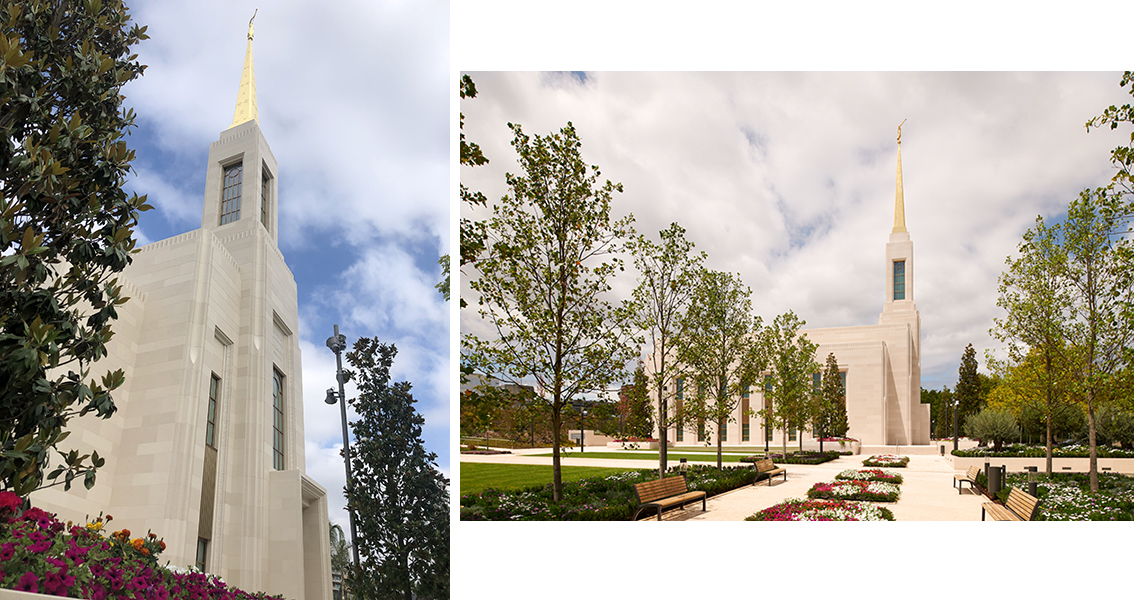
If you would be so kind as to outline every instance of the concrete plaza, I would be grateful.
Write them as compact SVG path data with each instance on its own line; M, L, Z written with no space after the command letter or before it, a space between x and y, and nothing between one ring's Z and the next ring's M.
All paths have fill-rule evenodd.
M897 521L979 521L981 517L981 503L987 499L971 490L966 483L959 492L953 485L953 477L956 472L945 459L926 447L904 447L901 453L908 455L911 460L906 468L886 469L903 475L900 500L895 503L878 503L892 511ZM777 465L787 469L787 482L781 477L771 484L764 481L708 498L706 511L701 511L701 503L694 503L684 509L664 512L662 519L669 521L739 521L756 512L790 498L807 498L807 492L815 483L832 481L841 470L863 468L862 461L873 454L894 453L895 449L866 449L858 456L847 455L821 465ZM561 459L564 466L623 467L637 469L656 468L658 464L654 453L651 460L589 458L579 458L575 449ZM510 455L461 455L462 462L551 465L549 457L524 455L543 453L549 449L514 450ZM725 457L725 464L736 464L738 457ZM715 461L715 453L698 454L698 460L705 456ZM670 450L675 454L688 452L684 447ZM587 451L602 452L602 448L587 448Z

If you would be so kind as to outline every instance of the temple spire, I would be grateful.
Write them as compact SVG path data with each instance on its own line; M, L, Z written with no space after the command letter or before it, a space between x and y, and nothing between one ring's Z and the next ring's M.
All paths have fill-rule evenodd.
M891 233L903 232L907 232L905 223L901 157L900 147L901 141L901 128L906 119L898 126L897 145L897 158L896 173L894 225Z
M258 123L258 115L255 80L253 66L253 39L254 35L253 22L255 16L253 15L249 23L249 28L247 36L248 41L239 91L232 127L254 119Z

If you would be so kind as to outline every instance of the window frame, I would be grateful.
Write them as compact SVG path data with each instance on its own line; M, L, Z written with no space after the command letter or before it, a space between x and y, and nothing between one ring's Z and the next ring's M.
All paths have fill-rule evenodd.
M222 186L219 225L224 225L238 221L241 217L242 200L243 160L222 167ZM228 184L228 179L235 170L235 180ZM235 195L229 196L229 191L233 191ZM229 203L231 203L232 210L229 210Z
M272 433L273 469L279 471L286 470L285 449L285 411L284 406L285 376L280 370L273 366L272 387L272 413L273 419L272 424L273 428Z
M217 422L218 398L221 387L221 378L213 372L210 373L209 396L207 420L206 444L212 448L216 448L216 436Z

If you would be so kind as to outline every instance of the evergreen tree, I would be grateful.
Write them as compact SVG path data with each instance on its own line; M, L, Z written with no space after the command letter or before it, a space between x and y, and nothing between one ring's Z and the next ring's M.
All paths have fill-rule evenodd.
M447 481L435 465L436 454L427 452L420 437L424 419L416 412L409 382L391 384L389 371L396 353L396 346L381 344L377 338L360 338L346 357L358 386L359 396L349 400L360 418L350 424L355 441L351 449L352 479L347 486L349 507L357 525L360 567L352 572L351 585L355 597L364 600L388 598L449 598L450 525Z
M822 376L822 387L821 394L826 406L827 414L827 424L824 434L829 437L846 437L849 428L847 416L845 391L843 378L840 373L837 361L833 353L828 354Z
M127 301L115 277L130 264L139 212L150 209L143 197L127 195L122 188L135 155L123 138L134 125L134 112L123 105L122 87L145 71L130 48L146 38L145 28L133 24L122 0L98 2L5 2L0 17L0 333L0 487L25 496L50 480L69 488L77 476L90 489L103 458L58 450L71 417L93 413L106 420L117 410L111 394L126 380L122 370L97 376L90 365L105 356L118 306ZM47 474L54 449L64 461Z
M954 437L953 450L958 449L958 432L960 428L959 423L966 421L968 415L979 412L981 399L980 390L981 381L977 371L978 367L975 350L969 342L962 357L959 373L959 377L954 394L956 406L956 433Z

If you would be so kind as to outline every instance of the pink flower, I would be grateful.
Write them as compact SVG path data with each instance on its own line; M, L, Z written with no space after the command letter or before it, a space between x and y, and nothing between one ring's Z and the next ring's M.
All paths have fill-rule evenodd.
M39 577L34 573L29 571L24 574L16 584L15 590L20 591L38 592Z

